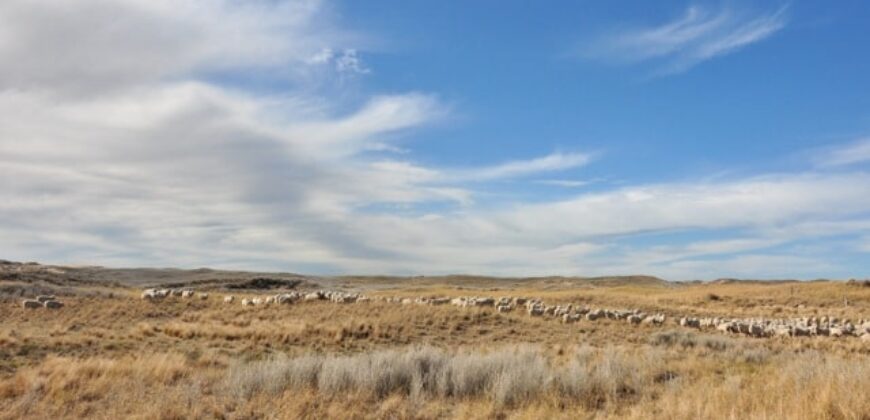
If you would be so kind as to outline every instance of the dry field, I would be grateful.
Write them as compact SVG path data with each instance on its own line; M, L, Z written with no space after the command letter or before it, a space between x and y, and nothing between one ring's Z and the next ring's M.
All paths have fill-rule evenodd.
M208 300L172 298L154 302L142 300L131 282L47 272L34 266L30 275L9 275L8 269L0 284L0 418L529 418L647 418L870 419L870 344L855 337L751 338L683 328L673 322L672 316L780 317L825 316L854 319L870 318L870 287L842 282L737 282L673 284L643 278L503 280L451 277L416 279L376 278L309 278L286 286L361 291L371 297L526 296L550 302L661 312L671 317L663 326L631 325L621 320L585 321L565 325L552 318L530 317L523 311L499 314L491 308L460 308L453 306L403 305L376 299L370 302L347 304L319 301L243 308L238 299L280 291L229 289L233 276L200 276L192 286L209 291ZM52 291L65 303L62 309L22 309L21 297ZM221 298L229 293L237 297L236 303L224 304ZM147 279L134 284L158 284L161 280ZM171 282L184 282L184 275L173 275Z

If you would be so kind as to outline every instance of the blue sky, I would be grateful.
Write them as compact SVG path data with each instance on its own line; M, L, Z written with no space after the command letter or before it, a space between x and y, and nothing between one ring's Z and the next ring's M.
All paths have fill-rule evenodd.
M653 274L670 279L868 277L870 269L870 57L860 47L870 44L870 5L857 1L829 5L810 2L568 2L557 4L512 1L442 2L76 0L60 6L48 1L9 0L0 6L0 111L6 120L0 127L0 258L74 264L239 268L324 273L551 275Z

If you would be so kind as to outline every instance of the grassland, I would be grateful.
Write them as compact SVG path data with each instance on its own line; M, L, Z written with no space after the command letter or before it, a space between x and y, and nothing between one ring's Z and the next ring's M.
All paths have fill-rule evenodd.
M633 326L615 319L566 324L517 312L502 314L489 309L397 304L377 300L365 303L339 304L322 301L260 307L221 303L220 295L254 296L264 291L227 288L232 281L249 282L252 276L199 275L194 286L210 292L208 300L170 298L159 302L142 301L130 282L41 272L40 276L20 275L0 278L0 418L665 418L870 419L870 345L856 338L808 337L757 339L686 330L669 322L663 326ZM287 276L296 288L326 287L364 292L375 297L463 296L468 295L540 297L548 302L636 308L668 314L795 317L824 315L855 319L870 318L870 287L839 282L734 282L675 284L647 278L599 279L495 279L456 277L412 279L384 278L303 278ZM19 298L37 292L56 292L66 305L60 310L23 310ZM150 278L137 280L136 285L161 283ZM187 281L177 273L170 282Z

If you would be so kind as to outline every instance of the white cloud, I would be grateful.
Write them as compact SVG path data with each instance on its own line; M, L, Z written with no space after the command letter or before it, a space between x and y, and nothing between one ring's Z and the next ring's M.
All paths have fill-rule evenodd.
M545 179L535 181L536 184L555 186L569 188L577 188L586 186L593 183L598 180L578 180L556 179Z
M370 70L364 66L355 49L346 49L341 56L336 59L336 67L339 72L362 74L370 73Z
M748 12L738 12L728 9L712 11L700 6L692 6L687 9L682 16L673 21L658 26L628 30L608 36L597 41L597 45L587 51L588 55L603 59L629 63L652 60L656 60L662 67L660 71L664 73L676 73L684 71L704 61L733 52L739 49L767 38L785 27L787 20L785 7L768 14L752 14Z
M337 54L330 48L324 48L304 61L309 64L324 65L333 66L338 73L345 74L367 74L372 71L365 66L356 49L350 48L343 50L342 54Z
M870 162L870 138L864 138L856 141L850 144L830 149L821 153L821 154L816 160L819 165L823 167L828 167L845 166L863 163Z
M511 161L496 165L465 170L456 170L453 177L463 180L481 180L479 181L507 178L520 177L538 173L559 171L583 166L591 162L591 155L582 153L564 153L556 152L545 156L528 160Z
M286 78L300 77L309 70L300 64L325 46L338 46L361 42L359 37L329 24L330 17L320 1L263 1L237 2L229 0L208 0L193 2L180 2L169 0L82 0L60 3L48 0L7 0L0 3L0 66L0 88L46 88L50 90L92 95L103 90L187 76L202 72L215 73L241 69L250 70L280 69Z

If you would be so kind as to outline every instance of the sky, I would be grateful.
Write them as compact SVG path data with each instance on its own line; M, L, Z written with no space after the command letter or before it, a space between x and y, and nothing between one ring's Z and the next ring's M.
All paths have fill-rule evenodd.
M564 2L494 1L454 2L282 0L3 0L0 11L0 258L44 263L152 267L203 267L341 274L430 275L460 273L508 276L649 274L672 280L739 278L870 278L870 61L870 4L862 1L835 2Z

